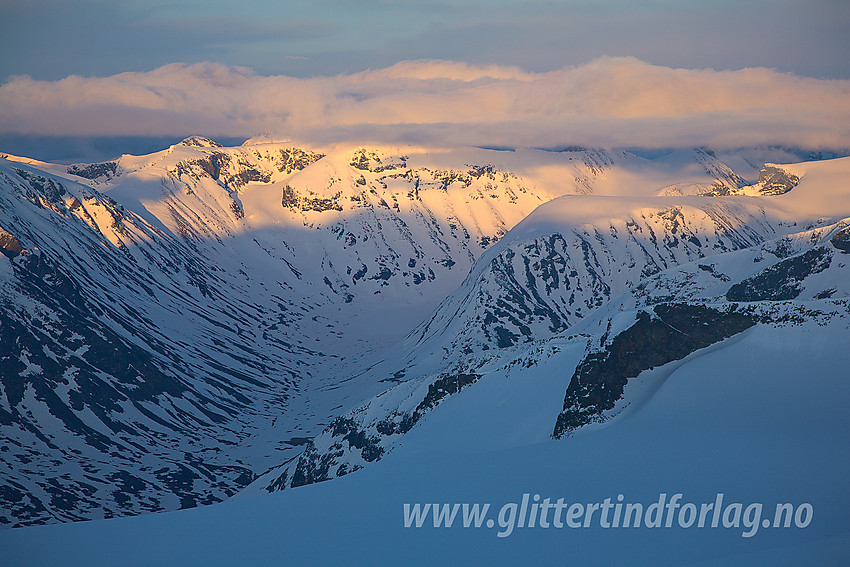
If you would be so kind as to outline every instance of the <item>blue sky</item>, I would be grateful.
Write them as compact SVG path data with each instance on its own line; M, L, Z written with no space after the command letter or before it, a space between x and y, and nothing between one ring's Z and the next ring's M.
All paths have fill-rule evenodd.
M172 62L195 63L205 61L249 67L259 74L303 77L347 73L388 66L401 60L428 58L487 64L514 65L530 71L547 71L587 62L601 55L632 56L654 64L676 67L726 69L760 66L817 78L850 78L850 2L835 0L733 2L725 0L706 2L655 0L644 2L605 1L425 0L380 0L367 2L356 0L186 0L178 2L163 0L110 1L106 0L0 0L0 83L22 73L43 80L55 80L69 75L106 76L125 71L148 71Z

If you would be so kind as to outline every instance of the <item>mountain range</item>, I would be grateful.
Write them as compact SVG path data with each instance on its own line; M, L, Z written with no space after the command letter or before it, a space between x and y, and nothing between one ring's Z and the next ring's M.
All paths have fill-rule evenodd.
M92 164L57 164L0 154L0 523L8 527L115 517L192 507L339 478L373 464L443 424L466 423L456 436L495 451L554 439L565 446L588 431L629 422L682 366L758 333L784 334L790 342L815 327L828 328L840 346L849 336L850 157L815 160L806 152L785 148L643 150L583 148L509 150L372 145L319 148L259 137L229 148L197 135L158 153ZM456 420L442 405L461 398L479 422ZM541 372L546 375L545 409L538 385L524 383Z

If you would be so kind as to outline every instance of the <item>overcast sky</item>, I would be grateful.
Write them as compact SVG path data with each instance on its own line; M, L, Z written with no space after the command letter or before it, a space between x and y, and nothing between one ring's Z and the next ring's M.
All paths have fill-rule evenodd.
M717 139L717 123L733 125L741 113L762 125L788 112L802 112L818 124L803 133L814 140L846 142L850 135L824 117L824 110L843 115L850 76L850 2L846 0L674 1L569 0L565 1L450 0L183 0L0 0L0 139L10 133L40 135L178 135L175 131L240 136L253 134L265 123L291 131L326 130L345 125L349 133L399 131L379 114L392 98L391 118L407 124L430 124L428 136L440 137L435 123L463 123L462 113L478 108L475 87L483 94L497 83L504 99L487 98L498 122L535 119L545 131L547 116L556 115L555 125L590 132L592 126L579 127L577 100L542 113L509 106L532 92L541 105L550 97L602 95L591 116L601 121L616 118L616 105L630 99L623 84L644 88L648 80L694 97L697 110L688 110L687 128L703 124L714 131L704 139ZM399 77L387 72L378 79L364 70L385 70L408 60L441 60L469 64L463 74L454 66L451 77ZM726 113L720 122L697 122L714 103L696 89L700 74L675 74L675 69L714 71L725 89L715 113ZM649 119L666 109L643 102L642 110L629 116L634 134L647 128L635 118ZM326 102L324 106L279 101L306 93ZM421 102L426 97L429 110L414 120L401 111ZM767 97L768 114L753 115L754 95ZM778 97L769 88L793 88L794 96ZM761 75L722 73L763 67ZM369 118L358 123L349 112L365 110ZM534 138L536 131L513 128L524 139ZM576 86L575 80L598 80L597 85ZM473 119L481 133L488 116ZM643 95L665 98L661 87ZM557 139L550 126L540 138ZM611 65L610 61L630 61L615 71ZM826 96L828 107L812 96ZM746 104L730 102L740 95ZM248 112L235 108L247 102ZM381 89L392 97L379 98Z

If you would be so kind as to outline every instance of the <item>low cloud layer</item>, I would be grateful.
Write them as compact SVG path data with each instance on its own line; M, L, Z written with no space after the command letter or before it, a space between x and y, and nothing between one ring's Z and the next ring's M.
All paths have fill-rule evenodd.
M850 80L819 80L760 68L729 71L678 69L651 65L633 58L601 58L584 65L539 74L501 65L484 67L444 61L406 61L385 69L328 77L301 78L256 75L247 69L216 64L171 64L146 73L125 73L103 78L68 77L54 82L15 77L0 87L0 132L44 136L182 136L197 133L213 136L248 137L261 133L317 144L372 141L495 146L553 147L566 145L641 146L711 145L719 148L761 144L790 144L809 147L850 148Z

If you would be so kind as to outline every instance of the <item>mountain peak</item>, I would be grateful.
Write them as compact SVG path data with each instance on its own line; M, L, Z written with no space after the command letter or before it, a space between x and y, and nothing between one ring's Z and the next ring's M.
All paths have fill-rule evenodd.
M223 147L222 144L203 136L189 136L181 141L178 145L193 147Z

